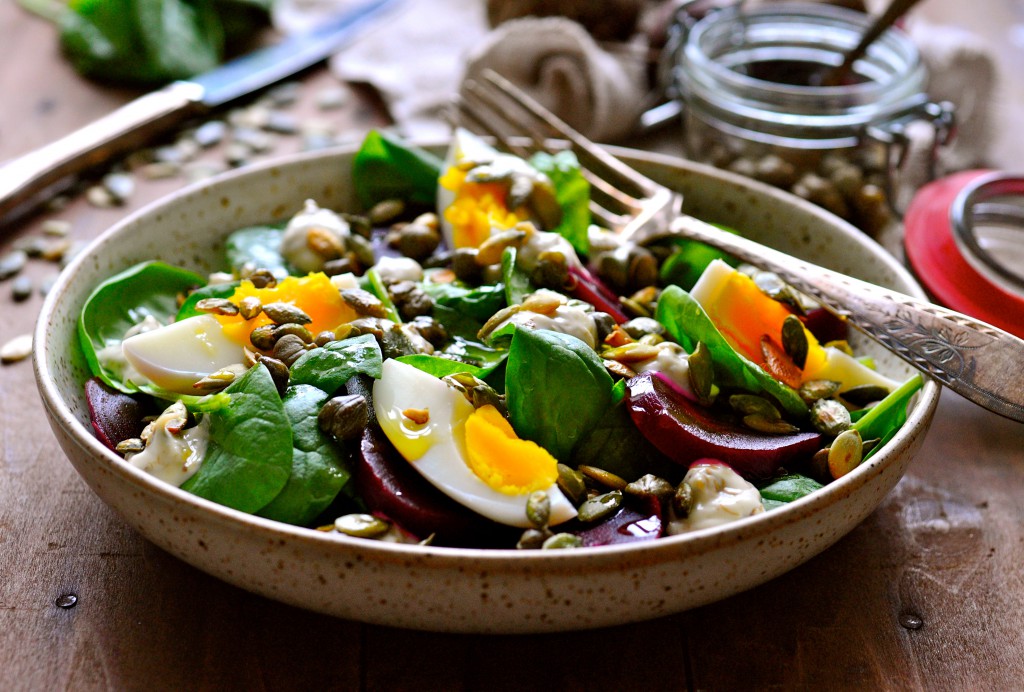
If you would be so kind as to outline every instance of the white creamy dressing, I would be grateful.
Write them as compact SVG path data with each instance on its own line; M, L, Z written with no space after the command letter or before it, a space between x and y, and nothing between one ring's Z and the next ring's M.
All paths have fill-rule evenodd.
M314 229L328 232L336 236L343 246L349 234L349 224L333 211L319 207L313 199L307 199L303 209L290 220L286 227L281 243L280 252L289 264L305 273L313 272L322 270L325 259L309 247L308 238L309 232Z
M195 426L173 433L167 429L167 425L185 414L185 406L179 402L175 402L162 413L149 427L149 435L145 450L128 458L128 462L155 477L179 487L199 470L206 452L209 440L209 417L205 417Z
M646 372L659 372L666 376L681 389L694 397L689 381L688 355L677 343L665 341L657 344L658 354L652 358L634 363L630 363L630 367L639 374Z
M587 344L590 348L595 349L597 342L597 328L589 311L574 305L562 304L551 314L544 314L526 310L515 313L497 328L509 323L530 329L543 329L557 332L573 336Z
M716 526L760 513L765 511L760 494L756 487L744 479L731 468L718 462L692 465L684 479L692 489L692 506L687 517L670 521L667 532L672 535Z
M530 232L518 250L515 262L527 273L533 272L537 265L541 254L545 252L558 252L564 256L569 267L582 268L582 264L570 242L558 233L535 230Z

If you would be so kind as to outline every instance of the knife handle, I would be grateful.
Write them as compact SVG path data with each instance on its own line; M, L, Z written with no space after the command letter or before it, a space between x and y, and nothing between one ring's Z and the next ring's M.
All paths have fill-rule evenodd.
M6 217L27 211L40 195L69 176L106 162L112 157L137 147L157 133L207 110L202 103L203 87L192 82L176 82L136 99L65 137L31 152L0 167L0 224Z

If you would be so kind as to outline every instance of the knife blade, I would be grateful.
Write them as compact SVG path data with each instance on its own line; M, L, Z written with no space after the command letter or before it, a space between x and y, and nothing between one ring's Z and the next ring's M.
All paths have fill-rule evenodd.
M353 40L366 25L403 0L371 0L330 19L308 32L291 36L275 44L242 56L197 77L176 82L134 100L103 117L56 141L0 166L0 221L5 225L32 209L46 193L57 189L71 176L108 161L115 156L138 147L155 136L191 118L203 116L222 106L296 74L320 62Z

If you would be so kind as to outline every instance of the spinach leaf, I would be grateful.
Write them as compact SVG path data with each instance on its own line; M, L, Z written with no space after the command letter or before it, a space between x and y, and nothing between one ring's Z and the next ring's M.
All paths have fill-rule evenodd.
M154 85L199 74L216 66L224 56L224 32L218 15L210 0L72 0L60 19L61 42L64 53L81 74L105 80L144 85Z
M435 300L436 304L451 308L481 322L485 322L495 313L506 306L505 286L501 283L493 284L487 284L477 287L470 286L460 281L456 281L448 283L439 283L431 281L426 281L421 284L424 291Z
M398 357L398 361L412 366L435 377L439 378L458 373L468 373L483 380L494 368L484 368L452 358L446 358L442 356L423 354L412 354Z
M870 457L875 451L883 447L886 442L892 437L905 422L907 417L907 406L911 397L923 386L923 379L919 374L913 376L879 402L859 418L851 427L858 430L864 440L880 438L881 442L866 457Z
M210 443L199 471L181 487L198 496L241 511L251 513L257 512L277 496L287 483L292 467L292 429L275 385L265 365L258 364L224 390L231 398L231 405L211 414Z
M770 500L781 503L788 503L807 495L823 487L822 484L808 477L798 474L788 474L771 480L759 490L763 500Z
M234 231L227 239L226 250L228 265L236 275L247 265L259 268L266 268L279 280L285 278L289 273L286 261L281 253L281 244L284 234L281 228L273 226L255 226Z
M516 266L517 251L515 247L508 247L503 252L501 262L506 302L509 305L521 304L526 297L535 291L530 279L525 272Z
M664 242L673 247L673 252L665 259L659 271L659 280L664 285L677 285L688 291L692 289L709 263L716 259L720 259L732 266L738 266L738 261L726 253L698 241L681 238L674 238ZM734 229L718 224L712 224L720 229L733 234L737 233Z
M656 318L685 350L692 353L699 341L709 349L714 365L716 383L720 386L736 387L750 392L768 394L778 401L788 413L801 418L807 414L807 405L792 388L776 380L756 364L746 358L732 347L697 302L688 293L678 286L669 286L661 293L656 310Z
M582 341L575 337L548 330L517 329L512 339L506 369L506 394L511 424L520 436L538 443L561 461L569 461L574 445L601 419L612 400L612 380L597 354Z
M378 271L374 268L369 268L360 279L361 287L376 296L381 302L385 311L387 319L400 324L402 320L392 300L385 284Z
M393 135L386 132L374 130L367 134L353 161L353 184L357 198L364 208L368 208L378 202L389 199L401 199L432 208L435 204L438 180L442 167L441 159L419 148L405 144Z
M620 400L608 408L592 428L578 442L572 450L571 461L573 466L588 465L604 469L630 481L635 480L648 472L675 483L682 479L685 468L668 460L640 431L631 418L628 407ZM618 382L625 383L625 379Z
M457 337L438 355L416 354L401 356L397 359L438 377L442 377L461 372L468 372L481 379L485 379L505 362L508 355L508 350L491 348L478 343Z
M134 393L140 389L132 383L122 381L120 374L101 365L97 353L106 347L118 345L128 330L150 314L163 324L177 312L176 295L206 283L205 279L195 273L156 261L151 261L136 265L110 278L98 286L88 298L79 317L78 328L80 344L91 371L108 385L125 393Z
M291 426L293 442L291 473L282 491L258 512L260 516L300 526L307 526L332 502L348 481L351 475L339 446L319 429L318 412L331 395L311 385L290 386L283 400L284 412Z
M298 358L291 368L290 381L292 385L305 384L312 385L330 394L334 393L356 373L362 373L378 379L381 375L382 363L382 354L379 346L372 334L367 334L329 343L325 346L308 351Z
M449 336L471 341L477 340L479 330L483 327L483 322L477 320L454 309L440 304L435 304L432 314L435 320L444 325Z
M556 229L547 229L558 233L568 240L577 252L583 255L589 255L588 229L591 221L589 208L590 196L590 183L584 178L577 156L571 150L564 150L552 155L542 152L535 153L528 161L534 168L548 176L554 186L556 199L562 210L562 221Z
M222 298L226 299L232 296L239 285L238 281L208 285L191 292L178 310L175 321L180 321L187 318L199 315L204 313L196 308L196 304L201 300L208 298Z

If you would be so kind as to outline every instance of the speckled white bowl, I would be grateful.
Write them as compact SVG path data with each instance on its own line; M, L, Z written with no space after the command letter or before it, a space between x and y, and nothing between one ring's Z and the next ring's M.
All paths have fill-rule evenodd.
M663 616L717 600L772 579L824 550L864 519L899 480L927 430L937 402L938 387L929 381L917 398L906 425L884 451L826 489L779 509L722 527L640 544L565 551L489 551L383 544L289 526L222 507L165 484L123 462L92 436L82 384L88 373L77 343L76 320L85 299L98 282L138 262L154 258L206 272L216 268L227 232L242 226L285 218L295 213L307 197L334 209L355 209L350 183L351 150L297 156L240 171L177 193L135 214L104 234L63 273L45 302L34 338L37 382L54 432L72 463L95 493L149 540L200 569L243 588L297 606L361 621L437 631L522 632L591 628ZM852 227L794 197L732 175L669 158L623 150L623 154L648 175L683 192L689 213L741 229L753 238L824 265L916 295L922 291L899 264ZM904 378L911 369L880 348L865 345L883 370Z

